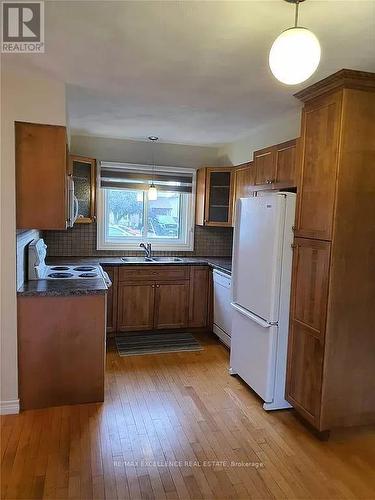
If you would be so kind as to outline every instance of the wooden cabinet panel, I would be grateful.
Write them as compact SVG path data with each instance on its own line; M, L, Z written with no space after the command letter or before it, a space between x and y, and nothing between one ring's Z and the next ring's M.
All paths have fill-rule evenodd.
M306 239L296 238L294 244L293 269L292 302L292 315L293 319L315 330L316 334L319 336L323 335L326 319L326 305L328 290L330 255L330 243L322 241L318 241Z
M175 265L155 265L148 264L141 266L126 266L120 267L119 274L119 281L136 280L164 280L162 281L171 280L182 280L189 279L189 267L181 265L173 266Z
M306 104L303 112L302 123L302 163L301 182L299 194L296 236L328 240L332 239L332 232L338 160L339 136L342 98L340 92L317 99L313 104Z
M196 225L204 226L205 216L206 180L206 168L201 168L197 170L196 181Z
M189 281L181 281L183 282L160 283L156 283L155 311L155 328L160 329L179 328L188 327L188 315L189 285Z
M235 199L252 196L253 192L249 188L255 184L255 169L252 161L243 165L236 167L235 174Z
M18 349L19 393L21 409L31 409L74 404L100 402L104 400L105 334L105 294L100 295L17 297L18 319Z
M318 339L311 334L311 330L301 324L292 320L291 327L291 332L289 342L288 371L286 395L289 402L298 409L309 422L319 428L319 421L321 401L323 360L324 347Z
M95 221L96 217L96 160L91 158L70 155L69 160L69 173L72 175L74 183L74 189L78 202L78 216L75 223L91 223Z
M151 281L139 281L137 282L119 282L118 287L118 300L117 323L117 331L126 331L149 330L154 328L154 309L155 283Z
M104 270L109 276L112 282L112 286L108 289L107 296L107 316L106 329L107 333L114 332L116 331L117 323L117 303L118 281L118 266L102 266Z
M316 240L296 238L294 244L291 310L291 317L288 347L287 382L286 395L289 402L294 406L315 426L319 428L319 423L324 346L330 258L330 243Z
M291 187L297 186L296 179L296 141L295 139L285 142L276 146L276 183Z
M190 273L190 286L189 309L189 326L205 328L208 324L209 302L209 268L205 266L191 266Z
M255 179L255 184L257 185L270 184L275 181L276 177L276 148L273 146L254 152Z
M66 143L66 130L64 126L60 126L15 122L16 155L16 182L17 228L22 229L67 229L67 166Z
M244 164L237 167L236 168L234 176L234 190L233 211L232 224L234 227L235 221L236 207L238 199L246 197L250 197L254 195L254 191L253 189L255 182L255 169L252 161Z

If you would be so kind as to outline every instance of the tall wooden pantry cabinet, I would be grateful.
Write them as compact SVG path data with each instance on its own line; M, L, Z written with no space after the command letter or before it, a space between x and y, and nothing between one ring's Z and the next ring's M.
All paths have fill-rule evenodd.
M348 70L342 70L296 94L304 103L302 118L300 164L294 246L293 272L286 397L302 416L320 432L336 427L375 423L375 150L375 74Z

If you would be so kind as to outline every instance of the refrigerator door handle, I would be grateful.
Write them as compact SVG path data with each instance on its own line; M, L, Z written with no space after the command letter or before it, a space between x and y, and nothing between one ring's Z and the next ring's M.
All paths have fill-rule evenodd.
M237 311L253 321L264 328L268 328L272 326L277 326L279 322L269 322L252 313L244 308L235 303L232 302L231 305Z

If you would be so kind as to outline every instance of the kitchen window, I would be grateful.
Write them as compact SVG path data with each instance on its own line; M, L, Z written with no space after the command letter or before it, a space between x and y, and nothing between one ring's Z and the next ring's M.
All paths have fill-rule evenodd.
M158 167L154 174L150 166L115 164L102 162L99 177L97 240L99 249L114 250L139 250L140 242L150 242L155 250L164 251L188 251L193 250L194 224L194 197L195 171L188 169L172 169L168 167ZM157 188L157 199L149 199L148 188L152 182Z

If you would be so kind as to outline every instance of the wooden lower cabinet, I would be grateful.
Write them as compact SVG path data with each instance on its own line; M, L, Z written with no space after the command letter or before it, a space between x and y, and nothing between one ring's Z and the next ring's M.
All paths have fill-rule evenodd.
M189 326L197 328L204 328L208 327L209 291L209 266L148 266L138 266L120 267L118 271L118 283L114 282L113 297L117 295L116 304L116 331L121 332L172 329L185 328ZM113 317L108 311L108 321L113 321ZM109 326L108 332L113 327Z
M322 383L325 331L331 245L329 242L300 238L295 238L294 245L290 330L289 334L287 376L286 395L287 399L310 423L319 428L321 405Z
M83 403L100 402L104 401L105 335L105 314L106 294L92 295L52 296L19 296L17 300L18 332L18 365L20 406L22 410Z
M154 323L155 282L151 281L135 281L133 282L120 282L118 286L118 301L117 324L117 331L122 332L126 331L149 330L153 329Z
M320 406L321 398L322 380L323 360L324 348L320 341L312 332L309 328L297 322L292 320L289 344L289 375L287 389L287 399L310 423L317 427L319 426Z
M188 327L189 295L189 281L181 281L183 282L159 283L156 284L155 306L154 317L154 329L174 329Z
M213 274L207 266L191 266L190 271L190 286L189 309L189 321L188 323L190 327L203 328L207 327L209 324L210 291L210 274Z

